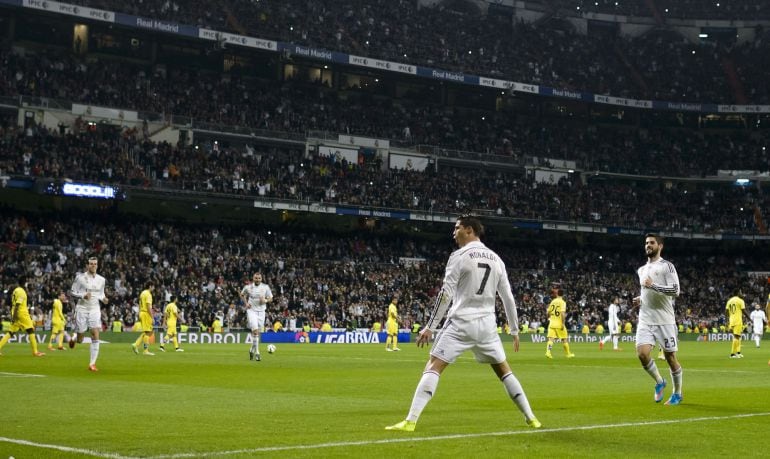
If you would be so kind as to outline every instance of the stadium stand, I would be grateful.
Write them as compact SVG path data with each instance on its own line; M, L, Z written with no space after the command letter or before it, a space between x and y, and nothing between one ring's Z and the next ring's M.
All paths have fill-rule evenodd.
M276 297L268 312L269 322L294 320L298 323L328 321L333 325L370 327L372 322L379 319L392 292L402 293L410 320L423 323L441 279L448 241L436 244L423 237L359 232L342 236L317 229L311 233L284 228L276 232L171 223L147 223L137 219L128 226L113 217L82 214L63 216L54 220L43 216L25 215L3 209L0 231L5 242L0 254L0 282L5 286L12 285L18 272L25 271L32 275L29 290L30 304L47 311L58 290L68 290L75 273L83 268L87 254L96 254L100 260L100 273L107 278L111 303L102 310L105 325L119 319L128 324L136 322L136 300L145 280L153 278L158 286L157 301L160 306L167 294L176 293L188 324L210 324L213 316L228 312L232 303L237 314L225 325L242 328L246 318L238 294L253 270L262 270ZM615 293L627 300L636 290L635 268L644 262L641 245L607 248L511 241L493 239L496 249L511 268L512 286L519 301L520 314L526 321L543 323L551 285L565 285L567 302L580 307L573 309L567 322L575 330L584 320L595 324ZM695 324L723 322L723 306L735 286L741 285L750 301L763 299L766 290L765 279L747 275L766 266L764 256L749 247L709 247L707 254L673 243L668 258L678 263L683 294L677 302L681 323ZM634 312L624 304L624 320L635 320ZM399 256L423 260L415 264L399 263ZM8 314L7 298L3 298L3 314Z
M568 20L557 15L533 24L515 20L513 9L503 10L502 14L484 14L462 2L441 2L435 7L417 7L417 2L380 0L374 1L350 0L326 4L300 1L263 0L258 2L240 1L214 5L207 1L175 2L152 0L138 4L113 1L84 0L76 2L84 5L257 37L278 40L364 56L556 87L624 97L649 98L667 97L682 102L740 103L729 89L729 75L722 70L725 55L739 60L743 55L731 53L731 43L711 42L693 42L663 24L648 26L655 33L635 39L622 37L615 27L600 27L581 33ZM735 13L747 19L767 18L768 8L760 2L743 2L738 6L715 2L697 2L698 8L687 8L688 2L654 2L664 16L677 17L696 11L710 18L723 18ZM646 1L617 2L564 2L562 10L619 8L650 16ZM762 81L753 82L745 91L757 95L751 103L766 103ZM762 61L749 59L736 63L739 68L766 66ZM555 8L551 1L543 9ZM657 58L648 59L653 52Z
M765 236L768 203L762 174L770 171L766 121L761 115L712 116L705 112L606 109L582 102L568 103L491 90L480 95L476 89L361 72L359 80L342 78L356 70L338 67L329 81L281 71L284 67L321 67L292 55L260 55L253 59L276 71L222 65L229 58L253 58L242 51L213 50L206 44L184 42L190 56L206 56L211 65L191 57L172 59L137 57L142 50L109 50L106 39L82 54L19 27L16 32L4 21L57 21L21 15L4 6L2 25L8 39L0 48L0 94L5 112L0 133L0 176L99 182L152 192L221 199L240 198L320 203L450 214L473 210L511 231L511 220L684 232L720 236ZM88 253L98 253L116 301L104 310L104 322L136 320L133 305L143 280L154 278L165 294L177 293L189 324L210 324L212 316L233 310L232 327L245 323L237 293L252 269L262 269L278 297L269 310L269 320L329 321L333 326L370 326L394 290L406 294L410 321L422 322L441 276L449 241L436 242L438 228L418 225L403 234L364 230L334 234L310 225L277 225L261 231L236 227L195 226L154 215L132 215L128 226L118 205L107 205L100 214L55 211L55 217L4 207L1 221L0 280L7 287L22 269L34 274L30 302L44 310L57 290L66 289ZM579 2L543 1L553 15L533 24L514 21L510 11L485 15L458 2L423 9L408 1L328 2L276 1L185 2L88 0L76 3L153 18L408 63L601 94L698 103L740 102L727 68L733 68L748 103L767 103L767 33L758 28L754 41L693 43L671 28L655 27L641 37L625 38L612 30L577 31L559 11ZM569 302L580 306L567 322L575 330L585 321L595 324L614 293L627 297L636 290L635 268L644 261L635 239L600 235L586 243L582 235L530 233L508 242L498 227L494 247L508 262L523 319L542 323L551 285L565 285ZM724 301L735 285L743 285L751 300L767 296L764 278L749 276L767 265L752 242L717 243L676 241L670 254L680 270L684 293L678 307L681 324L720 324ZM54 128L32 121L18 122L31 102L69 107L74 103L151 113L168 126L180 120L197 135L193 142L154 141L148 126L92 126L82 117ZM377 157L359 164L317 154L312 136L319 132L387 139L412 153L430 152L433 166L423 170L391 169ZM644 16L649 4L679 16L689 2L622 2L617 11ZM730 17L762 17L764 9L759 1L726 13ZM734 186L734 170L758 175L747 187ZM135 33L155 51L163 47L158 35ZM576 162L571 173L548 162L556 159ZM535 169L559 171L552 181L536 177ZM399 263L398 256L426 260L410 267ZM609 13L613 5L597 1L592 11ZM703 8L708 17L721 19L722 9ZM246 133L237 139L226 132L236 126ZM625 308L623 319L634 320L633 313ZM481 160L462 159L469 152ZM465 152L452 159L449 150Z

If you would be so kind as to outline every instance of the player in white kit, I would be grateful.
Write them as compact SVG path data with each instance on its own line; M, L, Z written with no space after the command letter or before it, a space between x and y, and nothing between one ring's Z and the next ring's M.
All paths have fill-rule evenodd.
M501 298L510 327L515 353L519 350L519 327L516 306L504 263L497 254L485 246L480 240L484 229L478 218L470 216L461 216L456 221L453 236L459 248L451 254L446 267L444 281L427 324L417 337L417 344L420 348L429 342L446 315L446 319L438 334L430 353L430 358L416 389L409 412L405 420L387 427L386 430L414 431L419 416L435 392L442 371L466 351L472 351L477 362L489 364L500 379L510 397L524 416L527 425L538 429L542 425L535 417L521 385L512 372L501 340L497 332L495 306L496 294Z
M617 351L620 350L618 346L618 342L620 330L620 321L618 315L619 311L620 297L615 296L612 303L608 307L608 335L601 339L599 346L601 351L607 341L612 340L613 346L613 350Z
M266 305L272 301L273 297L270 287L262 282L262 274L258 272L253 275L253 282L244 286L240 294L247 308L248 325L252 332L252 344L249 352L250 360L261 361L261 356L259 350L259 343L261 335L265 322L265 317Z
M760 304L756 303L754 305L754 311L751 312L750 317L753 327L752 333L753 331L752 337L755 342L756 348L759 348L761 339L764 332L765 325L767 324L767 318L764 311L761 310Z
M661 257L663 237L653 234L647 234L645 238L645 253L649 261L637 271L642 293L632 300L634 304L639 306L639 316L636 337L636 348L638 357L643 367L656 382L654 396L655 402L661 402L666 382L661 376L650 354L656 343L662 346L666 360L670 368L674 390L666 405L679 405L682 400L682 368L676 356L678 348L678 333L674 310L674 302L680 291L678 275L673 264Z
M72 336L69 342L69 347L74 348L76 343L82 343L86 330L91 330L90 361L88 369L93 372L98 371L96 364L99 352L99 334L102 327L100 306L100 302L104 304L108 304L108 299L105 293L105 278L96 273L98 266L98 261L96 257L89 257L85 273L78 273L72 285L70 294L77 299L75 310L75 330L76 334Z

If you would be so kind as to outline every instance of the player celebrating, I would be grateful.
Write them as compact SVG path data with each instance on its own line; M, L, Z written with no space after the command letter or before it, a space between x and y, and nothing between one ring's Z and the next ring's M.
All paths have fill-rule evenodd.
M417 346L421 347L428 343L443 319L447 317L430 353L430 357L413 397L412 403L406 419L394 425L388 426L385 430L414 431L419 416L435 392L442 372L466 350L472 350L478 363L488 363L500 379L510 397L524 415L526 423L531 427L540 428L541 424L535 417L520 383L513 374L507 361L503 345L497 332L495 305L496 294L501 298L513 337L514 351L519 351L519 327L516 306L503 261L480 241L484 229L477 217L461 216L456 221L453 237L460 248L452 253L447 264L442 288L437 297L433 311L426 325L417 338Z
M674 390L666 405L679 405L682 400L682 379L683 371L676 355L678 348L678 331L676 325L674 310L674 300L680 293L679 279L674 265L660 257L664 245L662 237L654 234L647 234L645 238L645 253L649 261L637 271L641 287L641 294L633 299L633 304L640 306L636 338L637 355L644 369L656 382L654 396L655 402L661 402L666 384L650 354L656 342L662 346L666 360L670 368Z
M765 325L767 322L767 318L764 311L762 311L759 303L754 303L754 311L751 312L750 317L753 327L753 333L752 337L756 344L756 348L760 348L760 341L764 331Z
M729 317L729 329L733 336L731 347L731 353L730 358L743 358L741 351L741 338L743 330L743 317L745 313L745 301L740 297L742 292L738 288L733 292L733 296L728 300L725 308Z
M63 303L67 303L67 297L64 292L60 292L58 298L54 299L52 307L51 326L52 324L51 334L48 347L49 350L54 350L54 340L56 340L57 345L56 349L60 350L64 350L63 343L65 332L66 319L63 313Z
M388 317L386 323L386 330L387 334L386 345L386 351L401 351L398 347L398 330L399 320L397 308L398 298L394 296L388 308Z
M249 352L250 360L261 361L261 355L259 351L259 343L265 320L265 313L267 303L271 302L273 297L270 289L268 285L262 283L262 274L258 272L253 275L253 282L244 286L240 294L241 297L247 307L247 312L249 327L252 331L252 344Z
M615 296L612 303L608 307L608 335L603 338L599 343L599 347L602 351L605 343L611 339L613 344L613 350L619 351L618 343L620 328L620 321L618 317L620 298Z
M11 297L11 326L9 330L0 340L0 352L4 346L16 332L23 330L27 333L32 350L32 356L39 357L46 355L44 353L38 352L37 341L34 331L34 324L28 311L26 287L27 279L26 274L21 274L18 279L18 285L13 291Z
M90 329L91 333L90 358L89 370L93 372L99 371L95 365L98 357L100 345L99 333L102 328L100 302L107 305L108 299L104 292L105 284L105 278L96 273L98 266L98 261L96 257L89 257L85 272L77 275L71 289L71 295L78 299L75 309L75 335L69 340L69 347L73 349L76 343L82 343L86 330Z
M184 352L184 350L179 347L176 328L179 315L179 311L176 303L176 296L172 295L169 302L164 309L163 320L163 326L166 330L165 338L161 336L161 343L159 349L163 352L165 352L164 342L173 341L174 347L176 352Z
M550 303L547 310L549 318L548 332L547 337L548 338L547 345L546 357L552 360L552 349L555 338L561 340L567 358L572 358L576 355L570 351L566 326L564 322L566 318L566 303L563 298L563 290L559 288L552 289L552 295L556 297Z

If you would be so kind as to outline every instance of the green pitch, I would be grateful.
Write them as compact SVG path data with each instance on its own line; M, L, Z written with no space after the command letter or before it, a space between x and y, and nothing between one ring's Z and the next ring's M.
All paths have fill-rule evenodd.
M520 352L508 356L544 429L529 429L488 366L476 364L469 354L446 370L414 433L386 432L383 427L404 419L428 352L404 342L401 352L385 352L383 344L278 344L275 355L264 354L261 363L248 361L248 345L189 345L183 353L159 353L153 357L132 354L128 344L103 344L96 374L87 371L88 346L33 359L26 344L9 344L0 358L0 389L3 411L0 421L0 458L98 457L102 458L285 457L509 457L516 456L649 457L758 456L765 444L770 415L768 398L770 341L760 349L744 342L744 360L728 359L730 343L683 342L679 357L684 367L684 403L674 408L653 402L653 381L640 367L632 348L627 343L623 352L599 351L596 344L573 344L577 358L566 360L559 345L554 348L554 360L544 359L544 344L527 343L525 334ZM666 362L658 361L668 382L666 399L672 390Z

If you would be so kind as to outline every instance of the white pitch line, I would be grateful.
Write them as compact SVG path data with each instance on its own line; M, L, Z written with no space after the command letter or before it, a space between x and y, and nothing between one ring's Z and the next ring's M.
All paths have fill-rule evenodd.
M149 456L145 459L177 459L203 457L222 456L238 454L249 454L296 450L309 450L333 447L366 446L387 444L423 442L470 438L524 435L578 431L628 427L716 421L763 416L770 416L769 412L724 416L702 417L683 419L636 422L613 424L581 426L544 429L536 429L468 434L457 434L426 437L416 437L408 436L390 439L353 441L349 442L339 442L299 445L278 446L224 451L216 451Z
M121 455L116 453L107 453L86 449L69 447L65 446L34 442L26 440L16 439L4 437L0 437L0 443L9 443L43 449L53 450L63 452L74 453L101 458L112 459L139 459L133 457Z
M28 377L33 378L41 378L46 377L46 375L32 374L17 373L7 372L0 372L0 377L20 377L24 378Z
M763 364L762 367L757 367L755 371L747 370L739 370L727 369L723 370L715 369L692 369L685 366L684 369L687 372L706 372L710 374L717 373L721 373L734 374L738 373L749 374L765 374L765 369ZM612 367L596 365L571 365L563 367L565 368L573 368L596 369L609 370L613 371L618 370L627 370L637 372L641 367L638 365L628 366ZM543 363L527 363L526 366L553 367L554 365Z

